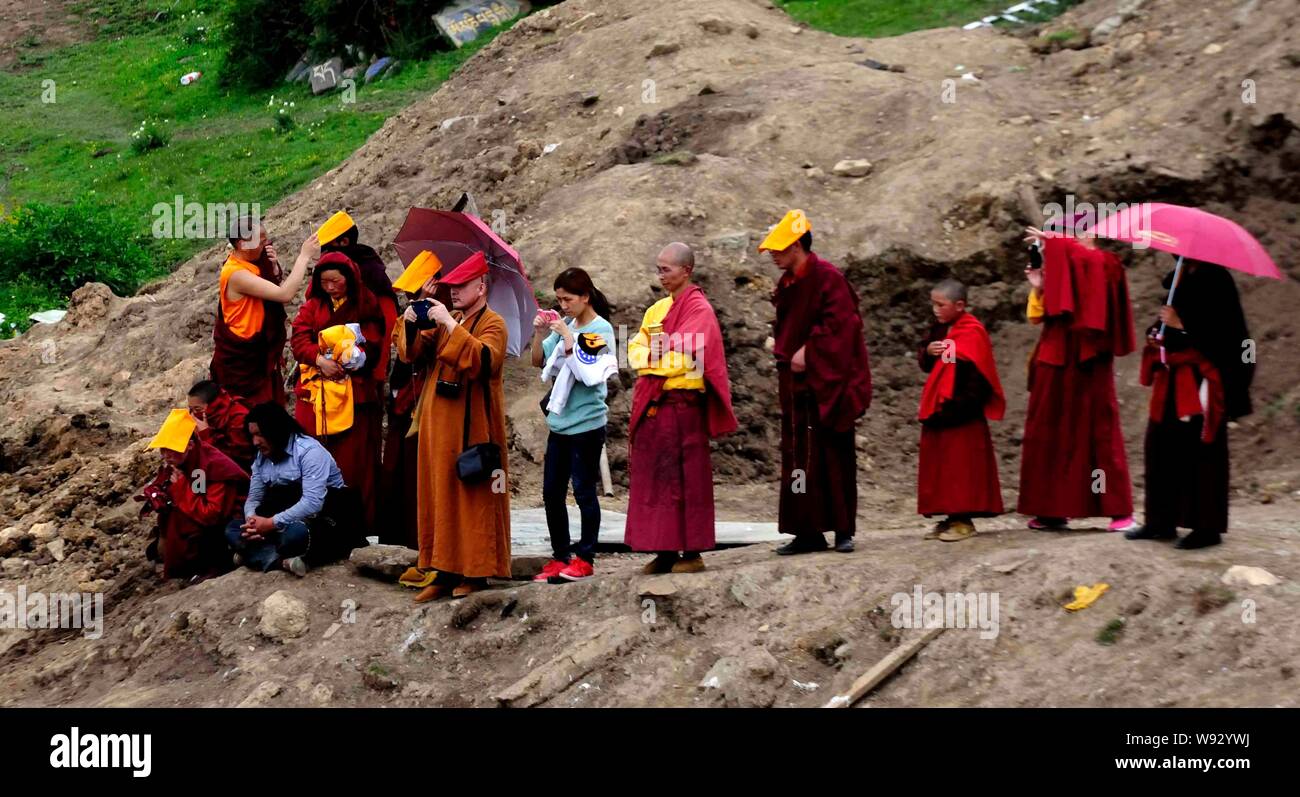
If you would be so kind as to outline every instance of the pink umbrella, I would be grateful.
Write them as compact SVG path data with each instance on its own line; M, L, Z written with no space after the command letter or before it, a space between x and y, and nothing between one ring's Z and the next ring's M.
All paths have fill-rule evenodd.
M517 357L531 337L533 318L539 308L519 254L477 217L466 212L444 211L412 207L393 244L403 265L408 265L423 250L434 252L448 273L475 252L482 251L489 263L493 279L487 305L505 319L508 333L507 353Z
M1172 304L1185 257L1216 264L1251 275L1283 279L1282 273L1264 248L1249 232L1233 221L1196 208L1160 203L1139 203L1100 219L1090 231L1098 236L1146 246L1177 255L1175 275L1165 304ZM1165 331L1162 323L1160 335Z
M1282 279L1283 275L1262 245L1246 230L1233 221L1199 209L1163 203L1141 203L1101 218L1091 230L1097 236L1143 245L1184 257L1216 264L1251 275Z

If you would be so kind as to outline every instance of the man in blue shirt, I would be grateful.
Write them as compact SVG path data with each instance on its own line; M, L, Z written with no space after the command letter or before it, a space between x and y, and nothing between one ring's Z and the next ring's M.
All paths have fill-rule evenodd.
M347 488L334 458L318 441L306 434L281 405L266 402L251 409L247 418L248 432L257 451L242 519L231 519L225 534L234 552L235 563L266 572L279 566L301 577L307 573L309 558L315 565L331 561L357 546L359 504L353 491Z

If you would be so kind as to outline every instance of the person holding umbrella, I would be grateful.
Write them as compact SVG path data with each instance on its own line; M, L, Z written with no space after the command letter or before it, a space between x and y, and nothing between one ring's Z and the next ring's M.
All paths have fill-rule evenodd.
M1162 306L1159 321L1148 329L1140 382L1153 388L1144 447L1146 474L1145 526L1125 533L1128 539L1175 540L1177 549L1195 549L1219 544L1227 530L1229 479L1228 422L1252 412L1249 390L1254 371L1253 358L1242 356L1249 334L1235 283L1225 269L1213 264L1192 261L1183 263L1173 303ZM1191 534L1177 540L1176 527L1192 528ZM1174 287L1175 271L1164 278L1165 289Z

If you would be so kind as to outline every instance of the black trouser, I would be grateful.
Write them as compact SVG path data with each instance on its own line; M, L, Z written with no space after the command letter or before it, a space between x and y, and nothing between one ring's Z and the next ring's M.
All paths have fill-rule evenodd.
M543 499L554 556L559 561L569 561L571 548L566 500L571 479L574 496L581 513L581 537L577 545L572 547L572 553L588 562L593 562L600 524L600 511L597 495L597 485L600 479L599 462L606 435L604 427L592 431L571 435L549 432L544 464Z

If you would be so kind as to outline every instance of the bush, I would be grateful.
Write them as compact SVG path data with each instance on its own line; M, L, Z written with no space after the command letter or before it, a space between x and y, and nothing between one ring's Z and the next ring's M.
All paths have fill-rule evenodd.
M312 22L306 12L307 0L226 0L213 33L223 54L223 63L217 74L220 85L265 88L280 83L287 72L307 49L312 37Z
M154 149L165 147L170 140L170 136L156 120L147 120L142 122L139 128L133 132L130 145L133 152L139 155Z
M141 282L161 272L139 240L128 232L133 227L105 209L82 199L71 205L51 205L34 203L18 208L0 219L0 282L7 286L32 285L45 287L63 298L86 282L104 282L118 295L128 295L134 292Z
M368 58L389 55L405 60L418 60L428 58L432 49L447 49L450 45L442 42L433 15L451 3L422 0L379 0L363 4L338 0L307 0L307 10L317 32L312 49L318 53L342 54L344 46L350 45L362 51Z

